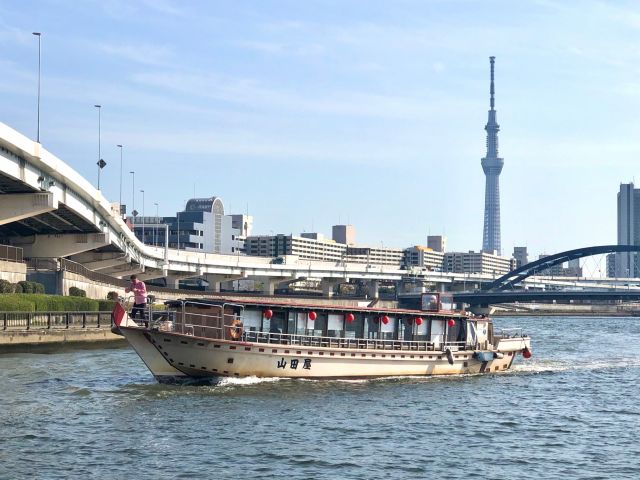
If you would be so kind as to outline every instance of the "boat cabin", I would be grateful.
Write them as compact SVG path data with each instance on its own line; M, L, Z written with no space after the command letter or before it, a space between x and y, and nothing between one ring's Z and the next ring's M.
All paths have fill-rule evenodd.
M205 338L249 342L366 348L377 348L437 350L447 346L458 350L477 347L478 343L488 340L491 329L491 322L485 318L470 317L463 313L443 309L443 301L438 294L428 294L423 302L423 310L388 309L383 308L291 303L280 303L269 301L249 301L238 303L234 301L191 299L166 302L169 309L173 311L171 329L176 332Z

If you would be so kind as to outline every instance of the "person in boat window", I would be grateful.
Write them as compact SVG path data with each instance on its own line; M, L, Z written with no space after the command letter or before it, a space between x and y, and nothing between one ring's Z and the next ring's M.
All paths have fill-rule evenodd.
M147 294L146 287L145 283L137 279L137 275L131 275L130 279L131 281L130 286L125 289L125 293L133 293L134 297L134 303L133 307L131 311L131 318L134 320L139 313L140 318L144 320L144 310L147 300Z

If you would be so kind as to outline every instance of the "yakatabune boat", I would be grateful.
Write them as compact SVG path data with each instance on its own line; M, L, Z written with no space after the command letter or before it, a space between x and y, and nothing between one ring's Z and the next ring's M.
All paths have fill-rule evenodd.
M184 300L167 302L167 311L153 312L151 320L139 324L132 320L119 303L114 310L114 322L159 382L214 382L221 377L281 377L322 379L465 374L497 372L509 369L520 352L527 359L531 354L530 338L517 329L497 331L489 318L444 309L439 294L424 294L422 310L316 305L308 303L276 303L268 300L239 302L224 300Z

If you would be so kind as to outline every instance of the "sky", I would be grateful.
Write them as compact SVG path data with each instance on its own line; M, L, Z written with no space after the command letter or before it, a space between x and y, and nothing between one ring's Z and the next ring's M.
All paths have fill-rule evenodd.
M312 0L196 1L144 0L0 0L0 121L35 140L38 42L32 31L42 32L41 141L44 147L97 184L98 113L93 104L101 104L101 152L107 164L101 178L102 191L109 201L118 201L120 187L119 144L124 144L123 203L132 203L132 169L135 173L136 209L142 212L140 188L145 190L145 214L173 215L193 196L221 196L227 213L251 213L256 234L322 232L330 236L332 224L355 224L358 243L400 247L426 244L427 234L448 236L448 250L480 250L482 242L485 179L479 162L486 152L484 127L489 106L489 56L496 56L496 103L501 157L506 161L500 180L503 254L511 254L514 246L528 246L530 256L592 245L616 243L616 195L620 184L634 180L640 155L640 3L633 1Z

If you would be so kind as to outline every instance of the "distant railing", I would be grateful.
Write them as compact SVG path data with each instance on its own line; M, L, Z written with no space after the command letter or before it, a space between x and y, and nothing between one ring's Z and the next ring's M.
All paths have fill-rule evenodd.
M0 245L0 260L4 260L13 262L22 263L23 261L23 249L19 247L15 247L6 245Z
M129 280L120 279L109 275L93 271L78 263L64 258L60 258L60 270L80 275L88 279L93 281L121 287L125 288L131 284Z
M0 327L2 331L11 331L69 329L104 328L111 328L112 325L111 312L0 312Z

